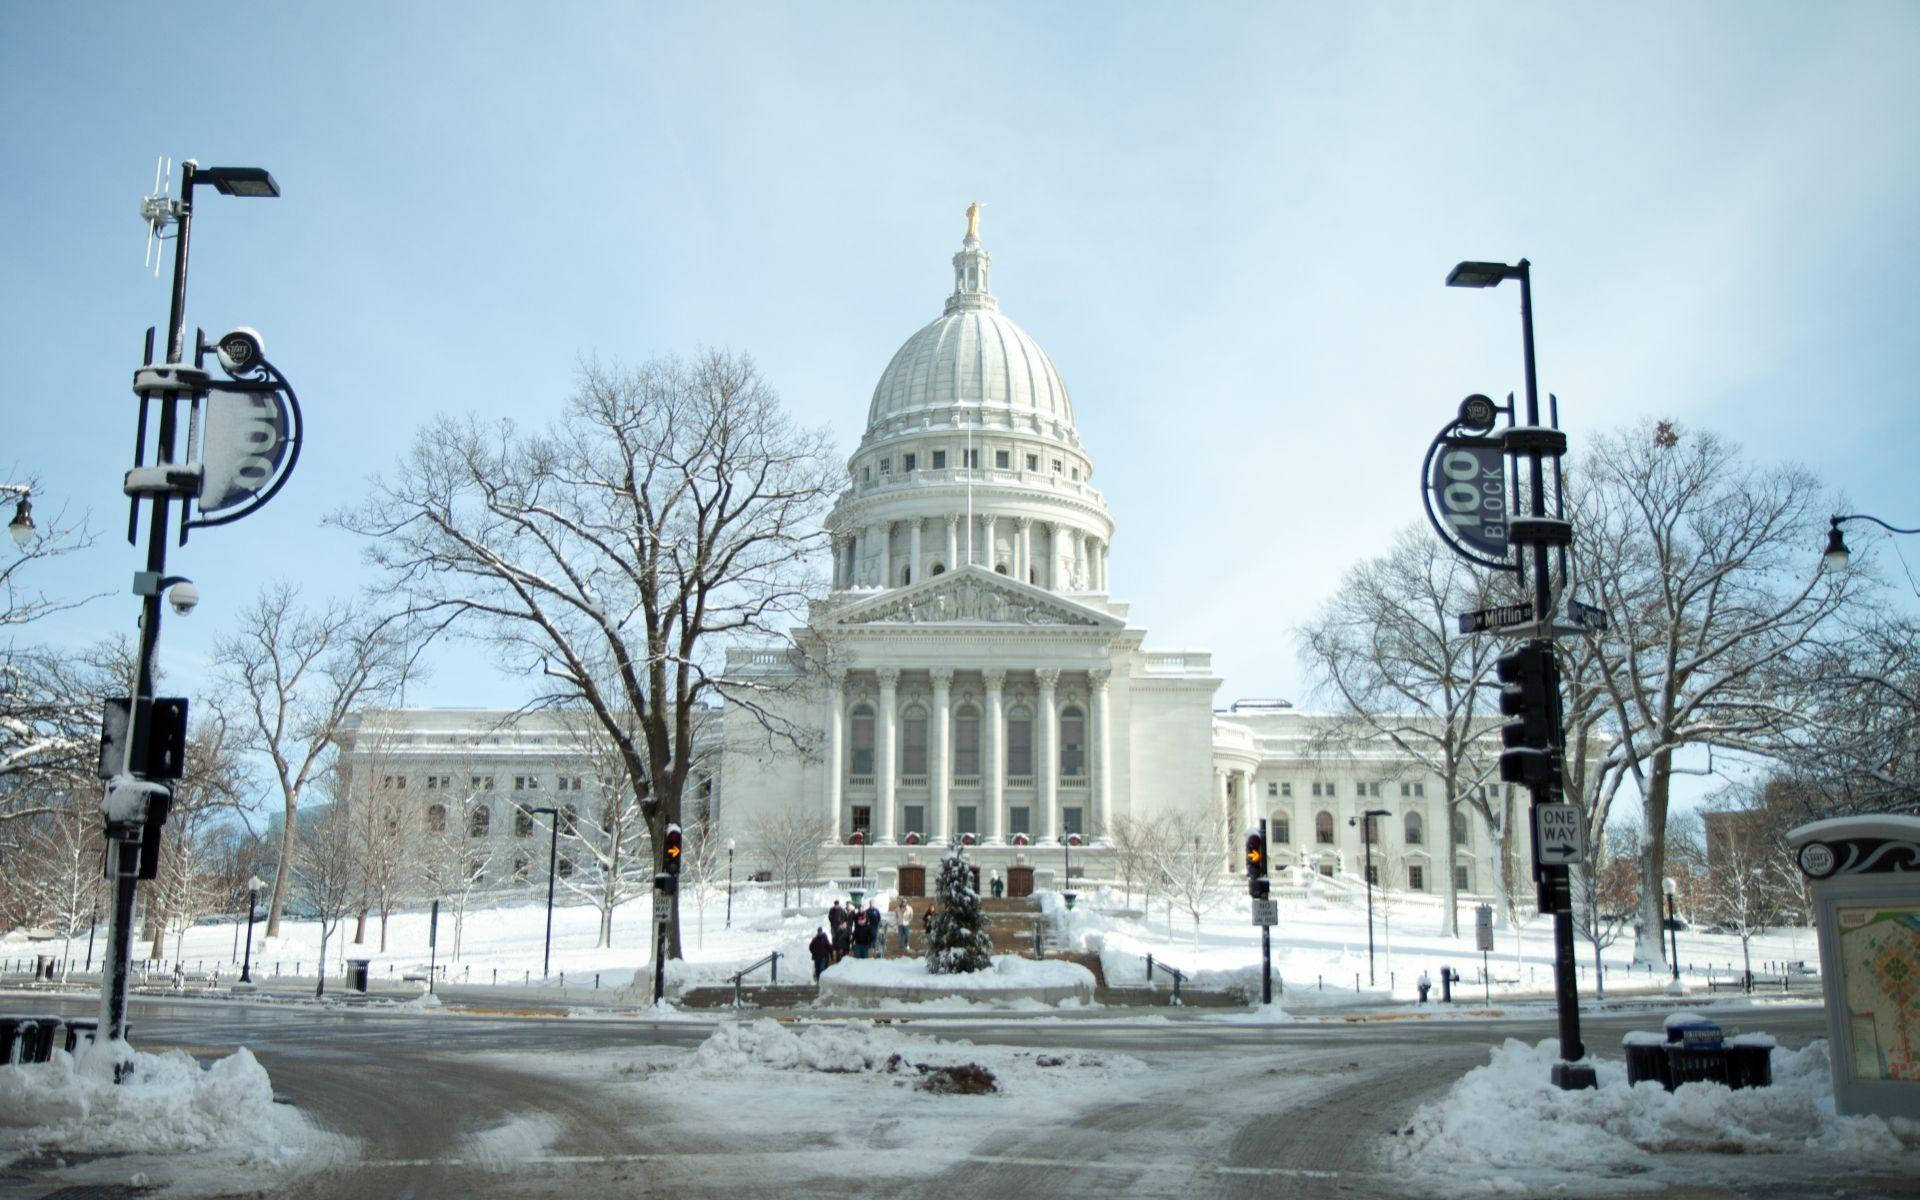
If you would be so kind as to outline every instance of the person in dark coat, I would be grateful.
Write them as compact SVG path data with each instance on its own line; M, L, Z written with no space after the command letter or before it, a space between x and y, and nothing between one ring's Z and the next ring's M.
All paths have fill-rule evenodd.
M832 944L824 928L817 927L816 934L809 944L808 948L814 965L814 977L817 982L829 963L832 953Z
M846 956L852 946L852 931L851 922L843 918L834 928L831 936L833 952L833 961L837 962Z
M870 900L863 914L869 935L870 956L885 958L886 933L883 915L874 901Z
M867 921L865 912L857 910L854 914L851 933L853 953L856 959L864 959L869 957L873 941L873 926Z
M835 900L832 904L827 915L828 928L835 936L847 919L847 912L842 909L839 901Z

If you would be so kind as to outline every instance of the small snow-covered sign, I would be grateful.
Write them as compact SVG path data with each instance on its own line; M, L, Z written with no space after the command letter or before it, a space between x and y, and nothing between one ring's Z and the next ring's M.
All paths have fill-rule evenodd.
M1585 831L1580 808L1572 803L1541 804L1534 808L1537 864L1543 866L1577 865L1585 861Z
M1256 926L1272 926L1277 925L1277 901L1270 899L1253 899L1252 904L1252 924Z
M1477 950L1484 953L1491 952L1494 948L1493 923L1493 908L1489 905L1483 904L1476 907L1475 929Z

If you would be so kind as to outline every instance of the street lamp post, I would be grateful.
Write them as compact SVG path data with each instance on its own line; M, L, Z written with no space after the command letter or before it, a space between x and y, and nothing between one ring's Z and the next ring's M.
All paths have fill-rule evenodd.
M1875 516L1857 513L1831 516L1827 547L1823 554L1823 565L1830 570L1837 571L1845 568L1850 560L1850 552L1844 541L1840 527L1843 522L1858 520L1869 521L1897 534L1908 535L1920 533L1920 528L1908 529L1894 526Z
M183 163L179 198L153 197L151 220L177 225L164 366L145 365L136 375L136 391L141 397L139 432L144 440L148 400L159 400L159 416L153 466L129 472L124 488L136 507L143 498L150 505L146 570L135 574L133 592L143 598L135 686L128 708L122 755L105 797L108 868L112 890L100 1009L100 1036L109 1042L123 1042L136 883L154 849L143 852L143 841L156 838L172 804L167 778L155 779L151 745L155 732L154 663L161 626L161 588L177 581L166 576L166 553L172 500L188 501L197 489L197 474L179 456L180 402L206 391L207 374L198 368L199 346L189 363L186 344L185 298L195 186L209 185L224 195L274 197L280 193L271 176L262 168L201 168L190 158ZM168 735L184 738L184 727Z
M861 883L861 887L850 891L852 903L857 909L866 887L866 846L867 842L866 831L862 829L856 829L852 835L853 839L860 847L861 855L859 876Z
M242 971L239 978L240 983L251 983L250 960L252 933L256 917L257 899L265 884L257 875L248 880L249 902L249 911Z
M19 549L25 552L34 535L35 528L31 515L32 508L27 487L23 485L0 485L0 492L16 495L18 498L14 515L8 526L9 535Z
M731 928L731 913L733 905L734 877L734 859L736 847L736 840L730 837L726 842L728 857L728 883L725 928Z
M1373 986L1375 981L1375 960L1373 898L1373 866L1371 860L1371 851L1373 840L1374 818L1390 816L1390 811L1382 809L1365 810L1358 818L1349 817L1349 825L1359 824L1365 849L1365 878L1368 925L1368 976L1369 986Z
M1507 429L1503 441L1507 456L1527 458L1528 514L1508 519L1507 540L1528 551L1537 634L1528 648L1552 661L1553 598L1549 573L1550 549L1558 548L1563 556L1573 540L1571 523L1546 511L1544 459L1565 453L1564 433L1541 425L1531 304L1530 262L1523 258L1514 264L1475 261L1459 263L1447 276L1448 287L1490 288L1510 279L1518 280L1523 341L1525 427ZM1535 875L1541 911L1553 914L1555 945L1555 973L1560 1059L1552 1071L1554 1084L1567 1089L1597 1086L1592 1068L1574 1065L1586 1057L1580 1033L1569 865L1541 865L1536 847ZM1543 748L1552 764L1564 762L1564 732L1561 726L1561 699L1555 679L1546 716L1551 732ZM1557 766L1548 780L1528 782L1534 809L1563 801Z
M1071 850L1078 838L1077 834L1061 834L1060 840L1063 846L1064 866L1062 897L1066 907L1072 910L1076 900L1076 894L1072 889Z
M544 814L550 817L549 885L547 892L545 947L543 953L543 980L550 976L550 965L554 893L557 862L557 839L559 810L552 806L528 808L529 814Z
M1670 990L1677 990L1680 985L1680 977L1677 953L1677 938L1678 924L1675 911L1677 884L1674 877L1663 877L1662 888L1666 903L1667 928L1670 942L1671 980Z
M99 923L98 903L96 899L93 907L90 919L88 945L86 963L83 973L91 971L91 963L93 955L95 932Z

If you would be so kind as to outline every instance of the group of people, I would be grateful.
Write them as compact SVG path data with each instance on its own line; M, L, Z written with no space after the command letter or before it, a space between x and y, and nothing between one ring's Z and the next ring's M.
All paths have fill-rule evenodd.
M871 899L864 909L852 904L844 906L836 899L827 913L827 926L819 927L809 946L816 980L827 967L851 954L854 958L885 957L889 925L896 932L898 952L909 953L912 909L905 897L896 896L884 914ZM923 917L923 928L931 925L933 910L931 906Z

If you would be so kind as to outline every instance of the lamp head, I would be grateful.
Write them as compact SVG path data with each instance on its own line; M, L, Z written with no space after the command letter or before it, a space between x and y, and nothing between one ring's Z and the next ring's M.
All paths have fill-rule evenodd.
M250 878L247 885L250 892L257 893L263 890L266 886L265 882L256 875Z
M1496 286L1505 280L1518 274L1516 268L1497 262L1468 261L1457 264L1447 276L1446 285L1450 287L1469 288L1486 288Z
M18 502L14 516L8 527L9 533L18 548L24 550L33 537L35 528L31 515L31 502L23 496Z
M1822 561L1824 568L1830 571L1840 571L1845 569L1850 559L1850 552L1844 541L1840 527L1841 517L1830 518L1829 537Z
M281 194L277 183L265 169L256 167L216 167L200 169L196 172L195 183L209 183L224 196L275 198Z
M1662 890L1665 895L1671 897L1677 894L1677 884L1674 878L1669 876L1662 879Z

